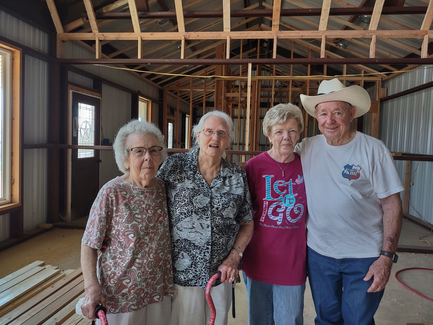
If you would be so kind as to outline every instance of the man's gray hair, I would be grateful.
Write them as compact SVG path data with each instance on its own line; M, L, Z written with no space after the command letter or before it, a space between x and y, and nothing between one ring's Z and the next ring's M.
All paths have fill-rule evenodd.
M205 120L210 117L213 116L221 118L226 124L228 129L227 130L228 134L230 138L229 143L230 146L233 141L234 137L234 126L232 118L227 114L221 111L215 110L209 112L202 116L198 124L193 127L192 132L193 141L193 145L197 145L198 144L197 133L198 133L202 130Z
M116 136L113 146L114 154L117 165L120 171L126 174L129 174L129 170L124 167L124 163L128 160L129 154L126 144L127 137L132 134L139 134L144 135L151 134L155 136L158 141L158 145L162 147L161 155L160 164L166 159L167 155L167 149L164 143L164 137L158 127L151 123L136 120L132 120L120 128Z
M293 118L297 121L299 134L303 131L303 127L304 123L302 113L300 109L296 105L290 104L279 104L275 106L268 110L264 118L263 125L263 134L268 137L270 133L272 127L276 124L281 124L285 123L289 119Z

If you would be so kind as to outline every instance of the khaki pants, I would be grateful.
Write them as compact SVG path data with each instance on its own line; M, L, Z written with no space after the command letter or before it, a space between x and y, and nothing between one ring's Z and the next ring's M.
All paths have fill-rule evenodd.
M143 308L137 311L127 313L111 314L107 314L107 320L109 325L169 325L171 305L171 297L164 297L164 300L158 303L150 304Z
M172 310L170 322L170 325L204 325L209 324L211 313L210 308L207 302L204 289L196 287L186 287L175 285L175 294L172 299ZM216 314L215 325L227 325L228 321L228 314L231 303L231 283L223 283L211 289L211 296L215 306Z

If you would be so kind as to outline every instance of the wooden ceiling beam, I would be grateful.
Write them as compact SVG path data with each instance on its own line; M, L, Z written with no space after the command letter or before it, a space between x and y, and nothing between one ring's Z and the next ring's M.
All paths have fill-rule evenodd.
M137 13L136 0L128 0L129 8L130 13L133 27L134 33L139 34L141 31L140 23L138 17Z
M90 23L93 34L98 34L99 32L99 31L95 15L95 12L91 0L83 0L85 7L88 19Z
M47 5L51 15L57 33L63 33L64 31L64 29L59 16L54 0L46 0Z
M431 0L430 0L423 22L420 29L423 30L429 30L433 20L433 1Z
M323 0L322 5L322 9L319 26L318 30L319 30L323 31L327 29L327 26L329 17L329 13L331 4L331 0Z
M414 38L423 39L425 35L433 35L433 30L327 30L325 31L251 31L211 32L202 32L166 33L162 32L142 33L138 35L144 40L181 40L183 36L187 40L226 40L228 35L232 39L268 39L276 36L280 39L321 39L323 35L327 38L370 38L374 35L379 38ZM136 40L137 34L133 33L110 33L96 33L93 35L86 33L61 33L57 36L62 40L94 40L96 36L102 40L119 40L120 37L123 40ZM413 47L404 46L407 48L415 49ZM399 44L401 48L405 44Z
M182 0L175 0L176 15L178 30L181 33L185 33L185 32L184 13L182 4Z
M231 18L230 14L231 10L230 4L230 0L223 0L223 29L225 32L229 32L231 29Z
M273 2L273 6L272 25L272 31L279 31L280 22L281 6L281 0L274 0Z

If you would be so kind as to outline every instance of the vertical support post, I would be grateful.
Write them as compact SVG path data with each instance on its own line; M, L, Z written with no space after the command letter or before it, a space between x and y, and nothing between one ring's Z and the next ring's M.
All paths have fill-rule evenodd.
M405 170L404 185L403 204L403 213L408 215L409 211L410 191L411 181L410 182L411 175L411 161L406 161L405 164Z
M246 115L246 119L245 140L245 151L249 151L250 144L249 143L250 134L250 130L251 104L251 81L252 67L252 63L248 63L248 71L247 92L247 100ZM246 158L244 154L242 157L242 162L245 162Z

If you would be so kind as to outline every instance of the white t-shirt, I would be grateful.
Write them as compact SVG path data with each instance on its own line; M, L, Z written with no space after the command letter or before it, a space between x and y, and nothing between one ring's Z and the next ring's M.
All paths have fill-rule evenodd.
M354 139L347 144L340 146L332 146L326 143L326 138L322 135L304 139L295 149L300 154L305 178L309 216L307 220L307 245L321 255L336 258L362 258L379 256L383 241L383 213L380 199L384 198L404 190L396 170L391 153L381 141L357 131Z

